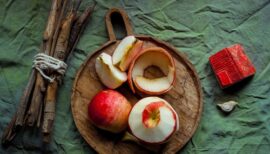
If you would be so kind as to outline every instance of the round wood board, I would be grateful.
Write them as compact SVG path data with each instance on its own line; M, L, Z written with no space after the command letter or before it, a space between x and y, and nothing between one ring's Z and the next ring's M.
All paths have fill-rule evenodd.
M76 76L72 91L71 105L73 117L76 125L80 133L90 146L99 153L107 154L110 153L130 153L128 154L137 153L150 153L149 149L153 149L153 148L145 147L136 143L124 141L121 140L123 134L113 134L99 129L90 123L88 117L88 104L95 95L102 90L107 89L100 81L95 71L95 67L94 66L96 57L103 52L105 52L111 55L120 41L110 38L111 41L109 41L96 51L89 55L85 62L81 66ZM180 128L169 142L160 146L154 148L154 151L160 153L175 153L183 147L193 135L198 125L201 115L203 105L202 100L202 93L199 78L194 68L187 58L173 47L166 43L147 36L143 36L135 35L136 37L144 42L143 48L153 47L154 46L161 47L168 51L173 56L176 66L176 81L172 89L164 95L158 96L166 100L173 106L179 117ZM133 105L144 96L138 94L134 95L130 89L127 82L116 90L123 94Z

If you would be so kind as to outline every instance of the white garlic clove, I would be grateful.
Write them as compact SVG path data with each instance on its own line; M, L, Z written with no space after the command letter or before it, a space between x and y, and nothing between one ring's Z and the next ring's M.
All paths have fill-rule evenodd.
M224 103L218 104L217 103L218 108L219 106L221 110L225 112L231 112L238 103L234 101L229 101Z

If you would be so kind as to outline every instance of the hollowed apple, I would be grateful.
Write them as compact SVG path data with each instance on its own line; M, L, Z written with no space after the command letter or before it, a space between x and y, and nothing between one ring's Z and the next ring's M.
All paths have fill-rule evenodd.
M137 102L133 107L130 113L128 121L129 127L132 134L138 139L143 142L151 144L161 144L167 142L178 129L179 127L179 121L177 113L175 111L169 103L163 99L162 99L158 97L146 97Z
M127 36L122 40L116 48L113 54L112 59L114 65L118 67L121 71L126 71L128 68L131 62L136 55L141 51L143 44L143 42L139 40L138 40L133 36Z
M175 81L175 65L174 61L172 57L167 51L162 48L158 47L151 47L153 48L148 48L144 50L138 55L135 58L131 64L129 69L128 76L128 82L132 91L135 93L135 89L133 84L134 82L135 86L138 90L147 94L154 95L159 95L164 93L170 90L172 87ZM154 66L158 67L162 71L165 76L154 78L148 78L144 76L144 70L150 66Z
M99 128L115 133L118 133L126 129L126 128L128 124L128 117L132 107L131 105L125 97L121 94L116 91L112 90L103 90L93 97L93 98L89 104L88 108L88 112L89 118L92 123Z
M120 86L127 80L127 76L126 72L123 72L121 71L116 67L112 64L112 57L109 55L105 53L102 53L102 54L98 56L96 60L95 67L97 74L99 77L102 83L109 88L114 89Z

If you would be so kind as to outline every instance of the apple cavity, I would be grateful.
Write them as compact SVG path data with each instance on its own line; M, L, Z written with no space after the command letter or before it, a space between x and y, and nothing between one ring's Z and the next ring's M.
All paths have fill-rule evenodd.
M128 68L131 62L136 55L141 51L143 44L143 42L139 40L138 40L133 36L127 36L122 40L116 48L113 54L112 59L114 65L118 67L121 71L126 71Z
M169 103L163 99L162 99L158 97L146 97L137 102L133 107L129 115L128 122L129 127L132 134L138 139L143 142L151 144L161 144L167 142L179 128L179 121L177 113L175 111Z
M134 85L140 91L147 94L154 95L159 95L164 93L170 90L172 87L175 81L175 65L174 61L172 57L167 51L162 48L158 47L152 47L144 50L138 55L136 57L132 62L129 69L128 76L128 82L133 92L135 93L135 90ZM158 67L162 71L165 76L156 78L152 78L152 79L144 77L144 72L146 68L151 67L149 66L154 66Z
M103 53L99 55L96 60L95 67L97 74L99 77L102 83L109 88L113 89L117 88L123 84L127 79L127 75L126 72L123 72L121 71L116 67L112 64L112 57L109 55L105 53Z
M128 117L132 107L131 105L125 97L121 94L116 91L112 90L103 90L93 97L93 98L89 104L88 109L88 113L90 121L96 126L101 129L109 131L114 133L118 133L124 130L125 130L128 125Z

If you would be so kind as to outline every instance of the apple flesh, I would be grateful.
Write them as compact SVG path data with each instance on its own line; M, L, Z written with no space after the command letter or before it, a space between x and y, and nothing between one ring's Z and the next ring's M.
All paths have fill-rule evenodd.
M116 91L112 90L104 90L95 95L94 97L89 104L88 109L88 113L90 121L96 126L101 129L109 131L114 133L118 133L126 129L126 128L128 124L128 117L132 107L131 105L125 97L121 94Z
M133 47L128 51L122 59L120 63L119 68L121 71L125 71L128 70L129 66L136 55L139 54L142 49L143 45L143 41L137 40Z
M172 57L167 51L162 48L158 47L151 47L153 48L148 48L144 50L138 55L137 55L132 63L131 63L128 74L128 82L132 91L135 93L135 87L140 91L147 94L152 95L159 95L167 92L168 91L172 88L175 81L176 72L175 65L174 61ZM165 76L151 79L144 77L144 70L151 66L157 66L162 71Z
M123 72L121 71L116 67L112 64L112 57L109 55L105 53L103 53L97 57L95 65L95 69L97 73L98 76L103 84L109 88L112 89L118 88L120 86L127 80L127 76L126 72Z
M133 107L130 113L128 121L129 127L132 134L139 140L145 143L152 144L161 144L167 142L179 128L179 120L178 116L176 112L168 102L158 97L146 97L137 102Z
M143 44L143 42L139 40L138 40L133 36L127 36L122 40L116 48L112 56L112 60L114 65L120 69L122 71L126 71L128 68L131 62L136 55L141 51Z

